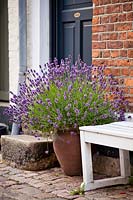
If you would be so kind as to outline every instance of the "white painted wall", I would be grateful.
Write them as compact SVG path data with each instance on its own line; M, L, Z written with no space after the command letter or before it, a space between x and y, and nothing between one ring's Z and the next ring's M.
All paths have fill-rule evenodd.
M8 21L9 39L9 90L14 92L15 93L17 92L17 88L19 75L19 19L18 21L19 17L18 2L18 0L8 0Z
M27 68L32 68L37 70L39 69L39 65L43 65L44 63L48 62L49 58L49 0L27 0L27 53ZM9 31L9 90L15 92L13 93L17 93L18 84L19 76L19 65L20 67L19 58L19 0L8 0L8 9L9 25L8 23Z

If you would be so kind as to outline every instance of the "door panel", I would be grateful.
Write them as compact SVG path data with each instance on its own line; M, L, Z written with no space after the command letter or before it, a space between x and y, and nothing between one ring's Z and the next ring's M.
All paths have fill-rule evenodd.
M63 53L64 57L68 57L68 55L71 55L74 60L75 58L74 52L75 40L75 23L64 23L64 29L63 27L64 32L63 37L64 35L63 40Z
M55 46L55 50L52 56L53 57L57 56L56 57L60 59L68 56L71 55L73 59L73 62L77 60L79 54L81 56L81 60L82 58L87 64L91 64L91 52L92 44L91 40L92 40L91 36L92 30L91 31L92 19L92 1L90 0L56 0L56 4L54 7L55 11L54 18L54 25L56 26L52 26L52 30L53 36L54 38L52 42ZM54 40L56 35L56 43ZM53 0L54 5L55 4L55 0ZM53 16L53 11L52 14Z
M91 47L89 39L90 40L91 38L91 22L89 21L85 21L83 22L82 23L82 29L81 27L82 31L82 37L81 37L83 40L81 46L82 50L81 48L81 54L82 52L81 56L84 61L85 62L87 63L88 62L87 58L89 57L90 59L92 55L91 51Z
M9 71L8 54L8 13L7 0L0 0L0 30L3 30L1 31L0 32L0 100L9 100L9 91L8 93L9 87Z
M92 6L92 1L90 0L91 1L87 0L64 0L63 9L68 9L79 8L87 6L90 6L88 7Z

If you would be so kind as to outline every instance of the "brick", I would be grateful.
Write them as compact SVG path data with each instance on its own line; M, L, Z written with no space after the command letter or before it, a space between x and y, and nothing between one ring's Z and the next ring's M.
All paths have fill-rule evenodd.
M133 48L133 41L124 41L124 48Z
M114 24L107 24L106 27L106 31L114 31Z
M112 67L117 66L117 60L110 59L112 60L107 60L107 66L114 66Z
M103 58L107 58L110 57L110 50L106 50L102 52L102 56Z
M104 33L102 34L101 35L101 40L109 40L110 38L110 34L108 33Z
M118 13L122 12L122 5L120 4L116 5L116 4L112 6L112 13Z
M100 22L102 23L100 24L109 23L109 16L102 16Z
M132 23L130 22L126 22L128 23L121 23L115 24L115 31L120 31L131 30L132 28Z
M92 22L93 25L101 23L100 22L100 17L94 16Z
M133 31L129 31L131 32L127 32L127 39L133 39Z
M109 17L110 19L110 23L117 22L118 20L118 14L114 14Z
M104 14L108 14L112 13L110 4L109 6L107 6L106 5Z
M93 50L92 52L92 56L93 58L97 58L100 57L100 51L96 50Z
M104 72L105 74L106 75L112 74L112 69L107 67L107 69L106 67Z
M122 22L126 20L126 13L122 14L124 13L120 14L118 18L120 22Z
M111 57L114 58L119 57L119 50L111 50Z
M125 85L128 86L133 86L133 79L127 78L129 79L125 79Z
M121 75L129 76L129 68L122 68L121 71Z
M102 5L110 4L111 2L111 0L99 0L99 4Z
M108 66L108 64L107 60L103 59L100 59L96 60L98 59L93 59L93 63L92 61L93 65L100 66L101 64L101 66L105 65Z
M104 14L104 7L96 7L93 12L94 15L99 15Z
M133 67L133 59L130 59L129 62L129 66L132 67Z
M118 13L122 12L122 5L120 4L115 5L117 4L113 5L110 5L106 6L105 13L109 14L112 13Z
M104 32L106 30L106 26L104 25L96 25L98 26L94 26L93 25L92 30L93 33L100 32Z
M130 68L130 76L133 76L133 68Z
M123 11L132 11L132 3L126 3L124 4L123 5Z
M127 32L120 32L119 35L119 40L126 40L127 38Z
M130 88L129 91L129 92L132 96L133 92L133 88Z
M112 74L115 76L119 76L120 74L120 68L112 68Z
M133 21L133 12L130 12L126 14L126 20L129 21Z
M130 66L130 61L127 59L122 59L124 60L120 59L122 60L117 60L117 66L124 66L122 67Z
M120 57L127 57L127 50L120 50Z
M128 51L128 56L129 58L133 58L133 49L129 50Z
M93 2L95 5L96 6L100 5L99 4L99 0L93 0Z
M97 41L100 40L100 35L98 34L92 34L92 39L93 41Z
M121 41L107 41L107 48L112 49L118 49L123 48L123 42Z
M110 40L117 40L118 38L118 33L110 33Z
M95 49L105 49L106 47L106 43L104 42L92 42L92 48Z

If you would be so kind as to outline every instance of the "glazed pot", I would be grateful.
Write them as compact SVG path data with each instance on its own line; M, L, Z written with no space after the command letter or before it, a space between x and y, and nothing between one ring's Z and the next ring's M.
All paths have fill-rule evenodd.
M80 141L80 137L79 130L72 129L70 130L59 130L54 138L53 143L54 150L61 167L66 175L72 176L81 175L82 173L81 155Z

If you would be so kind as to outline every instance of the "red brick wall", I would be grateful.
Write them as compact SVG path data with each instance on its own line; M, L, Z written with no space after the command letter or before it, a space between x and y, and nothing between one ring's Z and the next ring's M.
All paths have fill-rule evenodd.
M130 112L133 108L133 0L93 0L94 6L93 15L92 38L92 57L94 65L108 65L107 73L111 73L119 78L121 86L125 89L126 96L130 103Z

